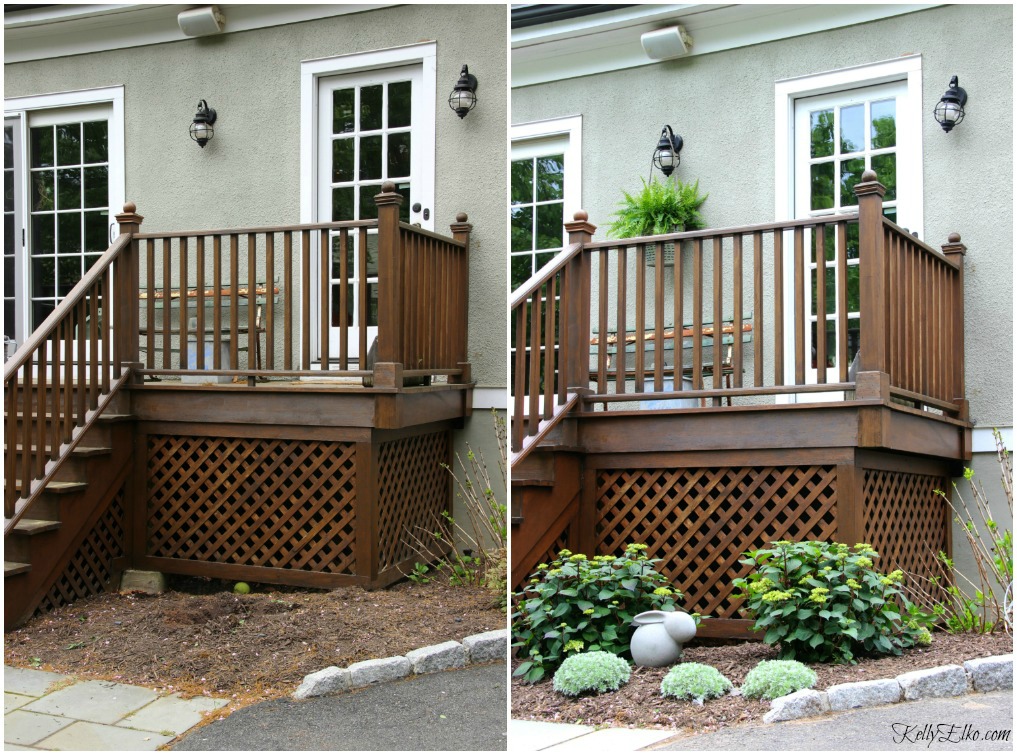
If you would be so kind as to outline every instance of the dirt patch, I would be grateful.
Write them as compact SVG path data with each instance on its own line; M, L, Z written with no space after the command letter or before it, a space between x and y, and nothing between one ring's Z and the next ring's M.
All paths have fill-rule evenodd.
M453 586L437 581L426 584L404 583L382 591L369 592L357 587L322 591L254 585L250 595L234 595L231 582L171 577L169 591L159 596L108 594L89 598L36 618L19 629L5 634L5 662L14 666L38 668L196 694L206 694L248 702L290 694L307 674L329 666L345 667L357 661L404 654L413 649L505 627L507 617L484 588Z
M629 682L616 692L593 696L570 698L555 692L549 680L534 686L513 678L511 694L513 718L566 723L674 729L686 733L703 733L742 723L760 722L770 704L729 695L701 706L660 696L660 684L668 669L635 667ZM809 664L818 676L817 689L825 689L835 684L894 677L909 671L962 662L974 658L1013 653L1013 638L1001 633L986 635L954 635L935 633L932 646L908 650L901 656L861 660L857 665ZM682 662L697 662L715 667L737 687L744 681L745 676L759 661L776 658L776 650L757 642L732 645L688 647Z

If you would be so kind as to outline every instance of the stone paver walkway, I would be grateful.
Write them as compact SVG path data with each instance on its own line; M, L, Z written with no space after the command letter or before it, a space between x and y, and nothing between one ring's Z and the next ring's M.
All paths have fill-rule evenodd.
M104 681L87 681L57 673L4 666L4 750L155 750L199 723L203 713L224 706L228 700L202 697L184 700L177 694L161 695L147 688Z
M674 731L660 730L617 728L596 729L588 726L511 719L509 723L509 741L511 750L585 753L600 752L629 752L651 747L655 744L674 737Z

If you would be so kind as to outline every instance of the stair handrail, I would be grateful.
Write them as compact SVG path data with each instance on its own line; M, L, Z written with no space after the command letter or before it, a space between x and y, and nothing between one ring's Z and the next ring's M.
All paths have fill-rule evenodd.
M22 519L120 388L130 379L137 359L138 269L136 234L142 219L130 201L116 218L120 225L120 234L4 365L5 402L7 407L4 506L6 535ZM20 376L23 408L18 410L16 389ZM33 412L37 418L35 433L30 420ZM73 378L76 369L85 380ZM44 419L48 411L51 417L48 426ZM33 391L39 400L32 406ZM22 425L21 432L16 432L19 419ZM38 370L33 376L33 360ZM22 468L16 470L19 456Z

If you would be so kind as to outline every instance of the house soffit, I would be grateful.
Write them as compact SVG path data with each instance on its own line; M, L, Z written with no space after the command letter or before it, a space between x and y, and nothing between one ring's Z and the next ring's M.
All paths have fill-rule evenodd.
M181 11L197 7L193 4L96 4L92 5L54 5L38 6L28 10L4 11L5 35L4 60L6 64L157 44L192 39L181 32L176 17ZM219 7L226 19L224 34L362 12L387 7L394 4L310 4L232 5L223 3Z
M780 5L768 4L717 5L693 4L636 6L512 30L512 84L514 88L660 63L648 58L639 40L643 33L679 24L684 27L693 40L691 50L684 58L854 25L933 8L939 4L910 5L902 4Z

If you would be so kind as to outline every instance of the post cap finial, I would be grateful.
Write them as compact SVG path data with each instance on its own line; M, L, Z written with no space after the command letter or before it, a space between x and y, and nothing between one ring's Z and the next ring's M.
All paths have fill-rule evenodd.
M961 235L956 232L951 232L948 237L948 243L959 243L961 240Z
M574 215L574 221L587 221L589 217L587 212L584 210L578 210Z
M123 206L123 212L126 214L134 214L137 209L135 202L127 201Z
M381 188L382 192L386 193L390 193L395 192L396 187L393 181L387 181L382 184Z
M867 182L879 180L876 172L870 169L866 169L862 174L861 179L862 182Z
M468 221L468 217L467 213L463 212L456 213L456 222L461 223L465 223Z

